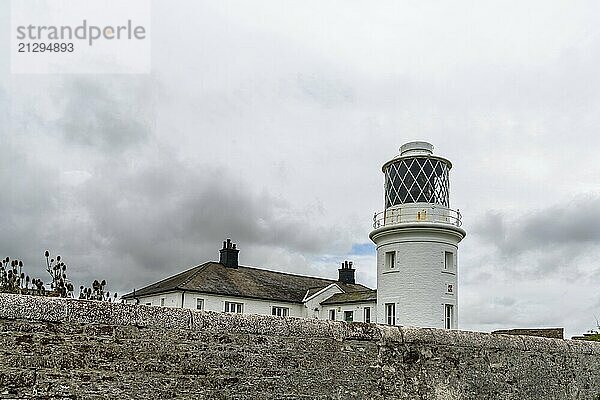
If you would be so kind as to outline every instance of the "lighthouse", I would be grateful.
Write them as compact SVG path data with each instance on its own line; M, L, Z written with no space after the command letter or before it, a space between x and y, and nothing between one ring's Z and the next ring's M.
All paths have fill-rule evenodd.
M458 329L458 244L467 234L461 227L461 213L450 208L449 196L450 182L449 175L452 165L449 160L433 154L434 146L428 142L414 141L401 146L399 155L384 164L382 168L385 180L384 194L385 200L384 211L374 214L373 229L369 236L377 248L377 321L383 324Z

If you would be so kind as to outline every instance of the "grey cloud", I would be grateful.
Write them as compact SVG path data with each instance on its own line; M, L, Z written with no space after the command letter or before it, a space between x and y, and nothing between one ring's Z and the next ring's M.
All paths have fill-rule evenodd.
M54 172L40 175L37 166L26 165L15 153L15 158L4 157L0 163L11 163L11 168L21 163L21 185L0 174L0 179L10 184L11 194L0 199L0 219L3 228L0 232L0 255L25 259L27 271L44 279L42 251L47 248L64 256L71 269L71 278L85 284L98 277L107 277L111 290L122 292L205 261L217 259L221 240L231 236L242 248L241 261L246 264L262 265L260 260L248 260L246 249L256 248L281 249L287 252L301 254L303 258L322 252L335 233L315 224L312 219L286 201L275 198L265 191L256 191L251 184L242 182L216 166L194 168L162 154L151 157L143 165L129 166L126 157L97 165L89 179L73 187L64 187L57 191L43 182L53 182L58 178Z
M568 205L552 207L537 213L528 218L526 218L521 230L522 239L530 238L533 245L541 245L546 246L576 244L600 244L600 198L588 198L590 199L579 200Z
M502 270L521 275L560 273L568 280L577 279L581 276L587 276L592 279L599 275L600 269L593 267L585 269L587 260L581 258L600 247L600 197L580 197L566 204L561 204L517 215L500 212L488 212L471 228L471 233L484 246L489 246L496 252L490 261L503 266Z
M501 306L510 307L514 305L517 301L515 298L511 297L498 297L493 300L494 303Z
M45 248L61 254L71 267L71 278L83 285L98 277L107 278L111 289L121 292L204 261L217 258L221 240L231 236L242 248L241 260L248 264L263 265L261 260L251 258L254 254L276 253L299 254L285 260L307 260L312 254L321 253L336 235L333 231L314 222L324 209L317 207L295 206L288 200L271 195L260 183L243 181L226 165L210 164L178 159L174 151L151 139L152 127L147 125L153 102L142 98L147 91L142 82L131 83L103 76L97 81L78 79L69 82L65 89L39 94L40 105L45 98L56 100L57 93L61 94L59 101L46 107L22 107L10 116L14 131L30 139L31 121L36 121L35 128L45 133L41 140L32 139L28 152L53 156L58 150L65 161L47 165L43 158L30 158L21 148L3 147L8 155L0 159L0 180L7 189L7 195L0 197L0 254L24 259L29 273L44 278L42 253ZM44 112L61 115L58 119L43 118Z
M488 212L473 228L473 232L491 242L503 252L514 254L520 254L537 249L559 246L559 247L572 245L581 246L600 244L600 198L591 197L577 199L567 204L553 206L508 218L507 213L497 212Z
M176 272L176 268L216 258L221 239L232 237L241 247L268 246L306 254L319 253L332 233L315 225L309 216L295 209L286 201L278 200L265 191L257 192L250 183L241 182L229 173L216 166L208 166L193 168L163 154L149 158L149 162L135 168L128 168L125 162L108 170L99 167L93 177L82 186L78 195L83 200L81 205L89 212L97 243L105 243L112 253L131 258L139 270L157 271L166 268L173 268L170 272Z
M57 177L52 171L45 170L29 162L27 155L13 148L4 146L5 153L0 159L0 181L2 185L0 200L0 257L18 258L24 260L26 266L40 265L43 250L53 241L56 247L59 237L53 236L58 233L55 229L57 220L61 214L59 198L52 183ZM40 269L33 268L30 273L36 276L44 278ZM13 170L18 170L20 174L14 175Z
M326 107L352 102L355 96L351 85L343 83L340 78L334 79L322 75L298 74L297 79L297 84L303 94L314 101Z
M146 78L128 78L127 80L110 76L99 79L82 78L65 80L61 89L53 94L60 93L60 97L55 97L56 104L59 117L54 121L53 128L57 129L66 141L85 146L93 147L112 152L122 150L147 139L152 131L154 110L153 97Z
M467 314L468 318L462 318L465 324L476 324L490 331L498 329L515 328L521 327L554 326L557 322L554 316L550 313L537 313L531 312L530 304L525 301L517 301L513 299L507 302L506 298L495 298L474 304L467 302L463 302L463 315Z
M111 154L148 137L150 130L146 125L149 100L140 100L146 96L143 82L134 80L121 80L107 76L97 80L86 78L69 79L58 77L50 82L46 80L42 82L17 77L9 90L0 86L0 143L3 155L0 159L0 181L3 193L0 197L0 253L4 256L21 258L33 269L32 274L42 275L40 254L47 248L53 251L67 250L75 254L92 243L82 243L90 237L76 229L85 229L85 209L75 208L72 190L65 183L70 167L80 163L94 152L93 145Z
M482 237L498 246L499 246L506 240L505 233L505 218L504 214L498 211L487 211L484 216L474 223L470 231Z

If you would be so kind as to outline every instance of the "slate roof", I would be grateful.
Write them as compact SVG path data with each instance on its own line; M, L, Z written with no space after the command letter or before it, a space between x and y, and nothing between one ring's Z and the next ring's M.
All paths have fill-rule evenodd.
M306 293L304 298L308 298L312 296L327 286L318 286L320 287L309 288Z
M221 295L301 303L309 289L322 288L335 282L344 292L371 291L368 287L358 284L346 284L333 280L272 271L258 268L243 266L236 268L228 268L219 263L213 262L208 262L163 280L135 291L135 297L143 296L181 290ZM134 299L134 292L121 296L125 299Z
M320 303L322 305L334 304L345 303L368 302L377 302L377 291L372 289L364 291L358 291L342 293L337 293Z

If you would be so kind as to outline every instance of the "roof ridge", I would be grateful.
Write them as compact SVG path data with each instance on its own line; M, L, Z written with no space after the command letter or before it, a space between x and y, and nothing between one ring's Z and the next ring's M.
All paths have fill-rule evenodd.
M296 273L277 271L269 269L242 265L236 269L228 268L215 261L208 261L202 264L192 267L173 276L167 277L155 283L145 286L140 289L122 296L124 299L169 291L186 291L190 289L233 295L248 296L256 298L277 299L284 301L302 301L310 291L319 291L334 284L343 293L370 290L370 288L360 284L351 284L332 279ZM309 273L314 271L305 269L301 271Z
M316 286L312 287L310 287L306 290L318 289L321 289L325 286ZM334 283L336 282L332 282L328 284Z
M375 290L377 289L373 289L363 284L357 283L348 283L337 281L336 282L338 283L345 286L351 286L349 287L356 286L357 286L368 289L369 290Z
M271 273L300 277L317 279L319 280L326 281L329 283L333 283L338 282L337 280L328 278L324 278L307 275L296 274L288 272L284 272L271 270L269 269L250 266L243 266L241 265L237 268L243 268L256 270L265 271Z

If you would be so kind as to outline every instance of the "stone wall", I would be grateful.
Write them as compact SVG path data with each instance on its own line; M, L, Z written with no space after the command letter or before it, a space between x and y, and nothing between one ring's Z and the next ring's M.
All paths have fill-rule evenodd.
M533 336L549 338L562 339L564 338L564 328L531 328L527 329L517 329L497 330L492 332L494 334L520 335L529 336Z
M192 310L44 298L0 294L0 398L41 399L336 399L600 399L600 344L565 340L414 328L401 328L365 324L200 312Z

